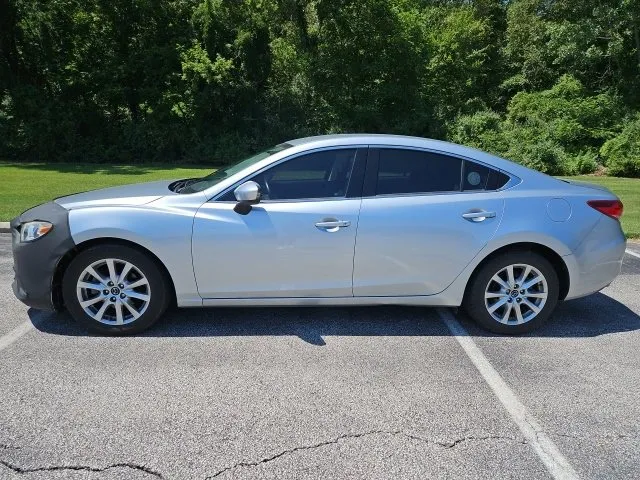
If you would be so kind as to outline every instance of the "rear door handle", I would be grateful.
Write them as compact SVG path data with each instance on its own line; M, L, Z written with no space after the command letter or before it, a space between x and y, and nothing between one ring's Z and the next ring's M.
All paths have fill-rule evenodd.
M348 227L351 225L351 221L338 220L328 220L315 223L315 227L322 229L337 229L343 227Z
M472 211L462 214L463 218L470 220L474 222L479 222L483 221L487 218L492 218L496 216L496 212L480 211Z

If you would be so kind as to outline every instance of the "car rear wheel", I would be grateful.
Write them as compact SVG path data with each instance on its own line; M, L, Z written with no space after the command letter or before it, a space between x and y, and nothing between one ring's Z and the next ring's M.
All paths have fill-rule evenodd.
M72 260L63 277L63 296L67 309L76 320L93 331L108 334L128 334L140 332L155 323L167 307L167 286L163 273L154 260L136 249L122 245L98 245L83 251Z
M472 319L487 330L503 334L517 334L532 331L544 323L555 309L559 295L559 280L554 268L546 258L534 252L528 251L514 251L499 256L485 263L473 278L466 295L463 306Z

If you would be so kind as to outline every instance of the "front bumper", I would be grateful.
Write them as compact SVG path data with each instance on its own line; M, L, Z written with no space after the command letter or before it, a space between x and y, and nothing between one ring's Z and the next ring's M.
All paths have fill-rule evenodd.
M44 310L54 310L55 306L52 296L54 276L57 267L63 256L76 246L70 233L67 210L54 202L50 202L30 209L11 221L13 260L14 258L14 279L12 287L15 295L19 300L31 307ZM53 223L53 228L47 235L33 242L21 243L19 228L22 223L36 220L47 221Z

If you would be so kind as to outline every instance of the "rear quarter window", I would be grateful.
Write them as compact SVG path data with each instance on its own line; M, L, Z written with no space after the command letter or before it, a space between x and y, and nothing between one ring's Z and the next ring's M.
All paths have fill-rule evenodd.
M484 190L489 191L498 189L505 185L510 180L508 176L501 172L489 167L466 160L463 169L463 175L462 179L463 191L467 191Z

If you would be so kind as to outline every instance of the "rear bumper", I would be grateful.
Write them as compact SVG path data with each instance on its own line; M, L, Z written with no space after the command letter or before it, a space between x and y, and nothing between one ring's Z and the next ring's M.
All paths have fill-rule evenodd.
M15 296L22 302L31 307L44 310L55 310L55 303L52 297L54 275L61 258L75 246L70 234L68 220L68 211L54 202L50 202L39 206L25 212L11 221L13 260L14 258L14 278L12 286ZM21 223L35 220L41 220L51 222L54 226L49 234L33 242L21 243L19 229Z
M565 299L572 299L582 297L596 292L609 285L617 276L620 272L626 247L626 240L619 224L616 220L604 216L575 251L570 255L563 257L568 267L570 278L570 289Z

